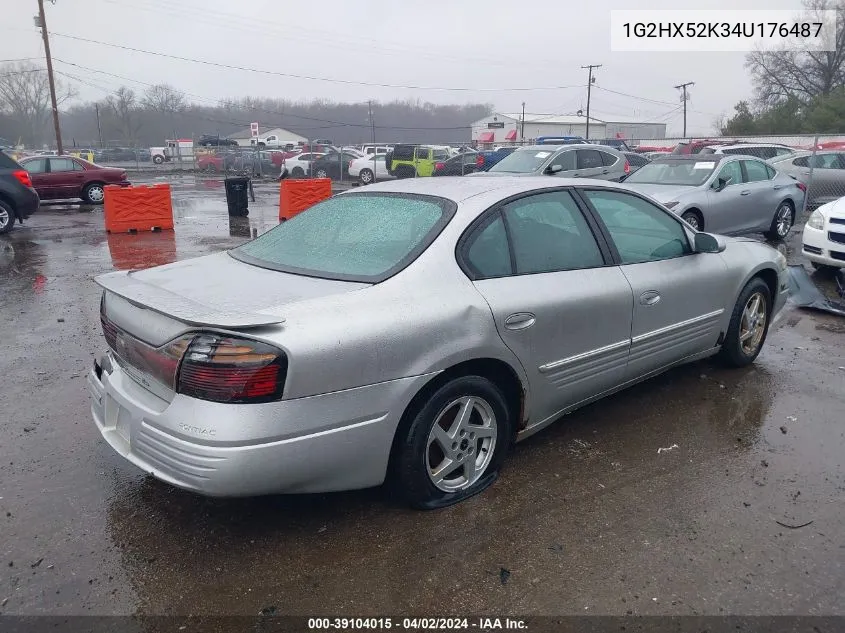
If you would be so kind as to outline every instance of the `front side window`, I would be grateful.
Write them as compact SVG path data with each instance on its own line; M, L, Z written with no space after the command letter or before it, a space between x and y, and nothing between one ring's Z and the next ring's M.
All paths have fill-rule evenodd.
M552 167L556 165L560 165L562 171L574 170L576 167L575 152L571 150L565 150L558 154L551 162L549 166Z
M750 160L743 161L745 168L747 178L747 182L753 182L766 181L770 179L769 168L762 162Z
M720 179L729 179L729 185L735 185L744 182L740 162L735 160L723 165L717 176L716 182Z
M317 204L251 241L229 252L235 259L266 268L310 276L351 281L378 282L394 274L409 264L429 245L454 213L455 204L445 199L431 196L398 194L352 193L336 196Z
M508 226L517 274L527 274L581 269L602 266L604 261L595 239L583 215L570 194L564 191L533 195L512 202L504 206L504 216Z
M584 193L604 223L618 251L623 264L633 264L674 258L689 254L691 250L686 234L680 222L652 203L631 194L606 190L586 190Z

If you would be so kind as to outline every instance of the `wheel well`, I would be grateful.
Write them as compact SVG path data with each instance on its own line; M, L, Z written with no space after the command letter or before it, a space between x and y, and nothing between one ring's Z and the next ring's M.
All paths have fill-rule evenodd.
M83 187L83 191L93 185L99 185L105 188L106 184L106 183L99 181L95 180L87 182Z
M502 392L508 405L512 419L516 421L515 432L524 427L524 391L521 381L511 366L500 360L489 358L482 358L459 363L441 372L422 387L412 399L405 410L395 433L391 450L391 468L396 451L396 447L416 414L434 392L448 382L461 376L474 375L486 378L495 384Z
M772 302L774 302L778 293L778 275L774 270L766 268L760 271L753 276L761 279L765 282L769 289Z
M693 207L688 209L683 212L685 213L694 213L698 217L699 223L699 230L703 230L705 228L703 215L698 208Z

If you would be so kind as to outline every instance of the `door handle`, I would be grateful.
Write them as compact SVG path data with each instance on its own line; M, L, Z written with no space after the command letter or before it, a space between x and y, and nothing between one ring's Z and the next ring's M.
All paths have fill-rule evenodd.
M661 297L658 291L654 290L650 290L642 293L639 300L642 305L646 306L650 306L659 303Z
M535 314L525 312L523 313L515 313L508 316L505 320L505 327L510 330L522 330L531 327L536 321Z
M608 174L609 172L609 170L608 169L604 169L602 172L602 174Z
M782 187L783 189L783 185L776 185L772 188L775 190L780 190Z
M740 193L740 195L745 196L750 194L752 192L749 190L745 190Z

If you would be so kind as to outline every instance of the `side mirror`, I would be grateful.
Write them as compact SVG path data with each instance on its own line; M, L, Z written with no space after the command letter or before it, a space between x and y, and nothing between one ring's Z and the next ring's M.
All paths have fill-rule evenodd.
M556 164L554 165L550 165L550 166L546 168L545 173L550 175L558 173L562 171L563 169L562 165Z
M731 183L732 179L731 177L724 178L720 176L714 183L713 187L716 192L720 191L724 189Z
M715 236L711 234L702 232L695 233L694 242L694 249L696 253L718 253L723 252L726 248L726 244Z

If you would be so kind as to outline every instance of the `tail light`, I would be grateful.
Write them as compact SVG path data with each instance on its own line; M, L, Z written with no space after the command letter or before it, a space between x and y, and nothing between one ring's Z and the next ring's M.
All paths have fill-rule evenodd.
M28 187L32 187L32 182L31 178L29 174L26 170L15 170L12 175L24 185Z
M435 165L435 170L440 170L444 169L445 165L445 163L441 162L437 162Z
M624 172L625 174L629 174L631 169L630 167L630 163L626 160L624 167Z
M280 350L262 342L217 334L204 333L195 336L188 347L178 372L177 391L185 395L205 400L230 403L256 403L277 400L281 397L286 376L287 358Z
M802 192L806 193L807 189L807 185L802 182L796 182L797 186Z
M484 164L484 156L480 154L476 157L476 166L481 168Z

